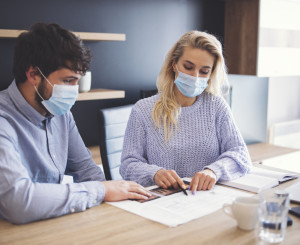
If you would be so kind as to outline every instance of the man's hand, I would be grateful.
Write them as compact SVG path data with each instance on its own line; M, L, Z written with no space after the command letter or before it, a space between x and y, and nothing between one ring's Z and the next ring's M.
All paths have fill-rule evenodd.
M119 201L129 199L143 199L145 200L152 195L151 192L150 192L140 185L132 181L129 181L120 180L116 181L105 181L101 183L105 186L106 192L104 199L104 201Z
M210 169L206 169L196 173L192 179L191 183L190 184L190 190L192 191L193 195L197 189L197 191L204 190L209 190L213 187L216 182L216 177L215 173L211 170Z
M162 187L165 189L170 188L168 187L173 187L174 189L178 189L179 187L178 185L185 189L185 185L181 179L174 170L168 170L162 169L158 171L157 171L154 177L154 180L157 185Z

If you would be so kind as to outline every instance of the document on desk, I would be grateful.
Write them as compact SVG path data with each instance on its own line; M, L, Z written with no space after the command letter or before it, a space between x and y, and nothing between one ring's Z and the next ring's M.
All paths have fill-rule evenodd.
M231 202L236 196L252 196L253 194L230 188L217 185L211 190L207 191L197 191L193 196L190 190L187 197L183 192L179 192L141 203L137 201L131 200L116 202L109 202L109 204L143 217L163 224L172 227L185 223L209 214L218 210L222 207L224 203Z

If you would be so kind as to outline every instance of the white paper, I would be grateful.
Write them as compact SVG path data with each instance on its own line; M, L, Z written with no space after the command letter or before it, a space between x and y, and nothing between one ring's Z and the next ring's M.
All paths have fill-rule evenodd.
M234 180L228 181L224 181L220 182L220 184L245 190L257 193L263 190L274 187L278 185L279 185L279 181L275 178L260 175L250 174L252 173L244 175L244 176Z
M187 197L183 192L176 193L143 203L129 200L117 202L108 202L112 205L143 217L163 224L172 227L182 224L209 214L222 208L224 203L231 203L234 198L238 196L250 196L254 195L234 189L217 185L212 190L208 191L197 191L193 196L190 190Z
M257 193L265 189L271 188L276 186L280 184L282 182L292 179L298 178L297 174L290 173L286 172L282 172L265 169L256 167L252 167L250 173L243 176L237 179L229 181L223 181L219 182L220 184L245 190Z
M252 167L250 174L254 174L263 176L275 178L280 182L286 181L292 179L298 178L297 174L285 172L282 172L265 169L257 167Z

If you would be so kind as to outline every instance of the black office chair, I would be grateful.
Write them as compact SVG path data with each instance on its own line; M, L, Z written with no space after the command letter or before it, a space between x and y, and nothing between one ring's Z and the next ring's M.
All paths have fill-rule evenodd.
M100 133L99 138L100 152L105 176L107 180L114 180L123 179L119 173L119 169L121 162L121 157L123 145L123 141L127 124L133 105L131 104L129 105L116 107L103 109L99 109L99 131Z
M140 99L146 98L154 95L158 93L158 90L156 89L152 89L154 90L140 90Z

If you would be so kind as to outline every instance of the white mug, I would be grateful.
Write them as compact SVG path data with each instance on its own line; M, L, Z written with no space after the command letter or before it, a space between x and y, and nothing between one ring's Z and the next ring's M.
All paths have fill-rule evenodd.
M81 77L78 83L79 85L79 92L88 92L91 88L91 71L87 71L84 76Z
M258 221L259 199L254 197L238 197L234 199L234 200L231 204L227 203L226 202L223 206L223 210L226 214L230 216L236 220L239 228L245 230L250 230L254 229Z

